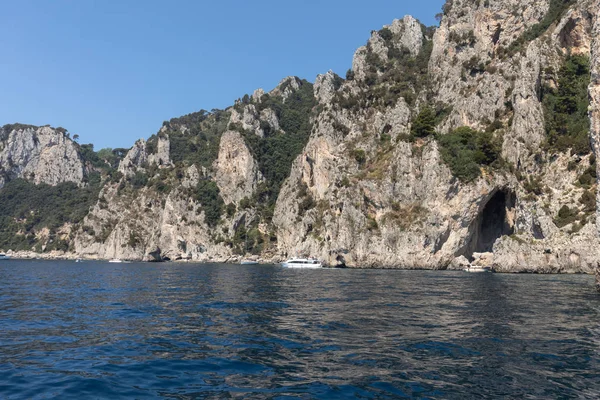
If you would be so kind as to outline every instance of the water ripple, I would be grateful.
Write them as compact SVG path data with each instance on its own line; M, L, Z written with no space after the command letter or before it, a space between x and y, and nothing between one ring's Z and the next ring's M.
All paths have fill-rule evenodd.
M447 272L341 270L297 271L271 266L109 264L97 262L36 262L11 260L0 264L0 399L158 398L187 399L255 398L382 399L421 397L430 398L600 398L600 379L597 374L600 357L600 298L592 292L591 276L478 275Z

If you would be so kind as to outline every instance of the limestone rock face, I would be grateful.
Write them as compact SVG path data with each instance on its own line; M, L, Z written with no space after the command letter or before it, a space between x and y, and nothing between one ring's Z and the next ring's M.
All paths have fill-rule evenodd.
M124 176L132 176L137 170L139 168L148 163L148 156L146 148L146 141L143 139L139 139L141 140L136 141L134 145L119 164L118 169Z
M541 21L548 10L549 2L528 0L471 2L457 0L452 3L434 36L428 78L434 88L426 102L446 106L450 111L437 128L444 133L461 126L484 130L495 120L495 135L502 137L502 155L514 170L486 171L476 181L464 183L455 178L443 161L436 140L426 139L411 143L406 140L414 116L425 97L418 97L414 108L402 97L394 104L357 110L335 104L338 96L367 97L369 89L362 84L369 70L368 53L373 53L384 62L388 60L388 46L411 49L406 32L397 27L415 26L406 18L389 26L394 36L385 41L380 32L373 32L367 46L358 49L353 60L354 81L346 81L336 90L327 75L318 77L314 89L322 111L317 117L312 135L303 153L295 162L278 200L273 221L277 228L279 249L283 256L303 253L321 257L332 265L420 268L458 268L465 259L484 253L486 262L501 271L590 272L598 255L593 252L585 253L584 248L597 241L592 223L557 225L556 219L562 206L580 210L585 189L576 183L593 159L572 154L547 154L540 150L545 137L544 115L540 95L542 84L553 84L546 74L560 68L561 59L570 52L584 54L590 48L594 73L590 90L593 131L599 141L598 108L598 63L597 31L597 2L580 2L565 13L551 31L524 45L524 49L506 57L505 52L525 31ZM544 190L531 193L531 182L523 181L536 178ZM414 33L408 37L419 37L423 46L425 38ZM552 257L545 252L553 248Z
M78 147L64 132L48 127L26 127L12 128L5 127L0 129L0 189L9 179L22 178L37 184L42 183L53 185L63 182L73 182L77 184L82 184L84 176L84 166L78 151Z
M238 124L243 130L251 131L261 138L265 136L265 123L269 126L267 127L273 131L280 130L279 121L275 111L270 108L266 108L259 112L254 104L243 105L243 112L240 113L236 108L232 109L229 124L230 128L234 128Z
M394 20L392 24L384 27L390 30L393 36L388 43L381 35L379 31L373 31L367 45L358 48L354 55L352 67L356 79L361 80L365 78L368 67L367 62L368 48L384 62L388 61L388 57L390 46L395 49L408 51L411 55L416 56L420 51L423 46L424 40L424 34L422 25L415 19L411 16L406 16L400 20Z
M269 108L265 108L267 109L262 110L260 114L260 121L266 122L269 126L272 131L277 131L281 130L279 123L279 120L276 113L273 109ZM260 128L263 132L264 135L264 129Z
M245 197L251 198L257 186L262 180L257 164L240 134L234 131L227 131L222 135L219 150L219 155L214 165L215 172L215 179L220 190L221 195L226 204L232 203L236 204Z
M257 136L263 137L264 135L263 131L261 128L259 115L254 105L250 104L243 108L243 113L241 113L234 108L231 113L230 120L230 126L233 124L241 124L242 129L247 130L254 131Z
M465 270L466 268L470 267L471 264L467 258L463 256L458 256L460 257L457 257L452 261L448 267L448 270L461 271Z
M597 158L600 157L600 15L600 6L596 2L590 13L593 17L593 21L591 39L591 80L589 89L590 105L589 109L590 113L591 129L590 129L592 144ZM600 207L597 207L597 216L598 232L600 236ZM600 162L597 165L599 175L600 173ZM600 204L600 198L599 196L597 204ZM600 191L597 195L600 196Z
M423 45L423 30L421 23L412 16L408 15L400 20L394 20L392 24L388 27L394 35L396 35L399 39L395 46L398 48L405 48L414 56L418 55Z
M118 169L124 176L129 177L135 174L136 170L145 171L144 167L154 164L160 167L166 167L172 165L170 158L170 141L167 134L162 133L158 135L157 142L156 153L152 154L148 154L148 147L147 142L143 139L138 139L119 164Z
M230 249L214 243L211 238L211 230L204 222L204 217L199 205L185 195L185 189L178 189L165 196L160 196L146 188L133 195L119 193L118 184L105 187L100 194L100 199L83 222L83 227L74 240L75 251L80 257L105 259L118 258L128 260L155 260L158 254L160 259L206 261L227 261L231 256Z
M263 89L256 89L253 93L252 97L255 102L260 103L262 98L262 97L265 93Z
M170 155L170 143L169 136L165 134L159 134L157 141L157 150L156 154L152 154L148 155L148 162L151 164L155 164L159 166L167 166L171 164Z
M331 101L335 93L335 86L334 82L335 78L333 71L328 71L326 74L318 75L315 81L314 88L315 96L319 102L323 103L327 103Z
M506 237L498 241L494 247L493 264L496 272L512 272L516 271L525 272L550 273L585 273L590 274L594 273L600 258L600 242L595 236L595 228L591 223L574 236L567 236L564 232L554 235L547 240L526 242L522 240Z
M301 80L297 77L286 77L279 83L277 87L270 92L270 95L277 96L281 96L284 102L285 102L290 95L295 91L299 89L301 85Z
M515 164L526 162L527 158L538 148L544 137L544 120L542 108L538 95L540 90L539 81L541 66L539 47L529 46L526 55L521 61L519 73L512 96L512 105L514 109L514 117L512 126L506 137L503 148L504 157Z

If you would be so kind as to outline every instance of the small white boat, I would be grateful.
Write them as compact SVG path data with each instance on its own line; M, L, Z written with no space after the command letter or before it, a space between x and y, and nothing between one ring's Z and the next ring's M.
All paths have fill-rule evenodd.
M255 265L259 264L258 261L250 260L241 260L240 265Z
M107 262L111 263L122 263L124 262L120 259L112 259Z
M9 260L11 257L3 253L0 253L0 260Z
M74 261L77 263L83 262L82 261L82 259L79 258Z
M298 268L315 269L322 268L323 266L321 261L316 259L309 258L309 259L296 258L292 258L282 263L282 266L288 268Z
M467 272L477 273L488 272L492 272L492 271L491 267L487 267L475 265L472 265L464 269Z

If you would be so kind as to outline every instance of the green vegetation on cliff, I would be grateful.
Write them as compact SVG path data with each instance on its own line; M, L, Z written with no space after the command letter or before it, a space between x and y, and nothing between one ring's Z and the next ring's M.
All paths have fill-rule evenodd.
M472 181L481 175L481 166L490 166L500 160L501 148L501 142L490 132L479 132L467 127L462 127L444 135L438 135L437 139L440 145L440 150L442 158L451 170L453 175L464 182Z
M511 44L509 48L508 54L511 55L524 49L525 45L536 39L546 32L552 24L558 22L567 9L577 1L573 0L550 0L549 8L543 19L538 23L534 25L523 33L520 37Z
M196 188L195 199L201 204L204 215L205 222L211 227L215 227L218 223L225 208L225 205L222 198L221 198L219 189L216 183L210 180L202 179L199 182Z
M209 168L218 156L218 152L221 135L227 129L230 113L222 110L214 109L210 112L203 110L163 122L164 132L169 135L170 145L170 158L175 163L183 163L187 165L195 164ZM147 142L147 150L150 155L156 153L158 144L158 136L163 133L159 133L150 137Z
M542 91L542 101L544 109L545 125L547 137L547 146L552 150L564 152L569 149L578 154L588 154L591 150L589 137L590 121L588 115L589 100L588 95L588 88L590 81L590 62L588 57L574 54L566 59L558 74L557 80L558 88L553 88L545 84Z
M244 131L240 126L231 127L241 132L257 163L260 171L265 179L265 184L261 185L255 197L255 204L264 210L264 215L268 220L272 215L273 209L283 182L289 176L292 164L296 157L300 154L307 143L312 129L311 116L316 103L313 91L313 85L306 81L302 80L299 89L290 94L285 101L280 97L266 94L256 106L259 112L267 108L274 110L279 120L279 124L282 131L273 131L268 124L263 125L264 137L259 137L253 132Z
M86 187L82 188L71 182L61 183L55 186L44 184L35 185L22 179L16 179L8 182L0 191L0 246L6 250L28 250L46 240L40 236L44 228L48 228L48 245L46 250L68 250L68 242L61 240L58 231L66 224L79 224L88 213L91 206L97 201L100 188L99 176L95 175L90 178L91 184Z
M372 107L388 107L396 105L401 96L409 106L413 106L420 92L428 86L427 78L428 64L433 48L433 43L431 39L435 28L422 26L424 38L423 45L420 51L416 56L411 54L407 49L396 47L394 35L389 28L384 28L377 33L383 40L387 49L387 60L382 59L378 54L374 52L370 44L367 45L366 54L366 62L368 67L364 81L364 92L360 97L347 92L337 92L334 100L341 108L356 110ZM351 70L345 75L348 80L355 80L355 73Z

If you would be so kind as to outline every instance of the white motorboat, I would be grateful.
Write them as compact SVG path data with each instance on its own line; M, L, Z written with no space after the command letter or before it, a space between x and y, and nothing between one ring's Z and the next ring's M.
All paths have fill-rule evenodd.
M120 259L112 259L107 262L111 263L122 263L124 262Z
M323 266L321 261L316 259L308 258L310 259L296 258L292 258L282 263L282 266L288 268L300 268L315 269L322 268Z
M9 260L11 257L3 253L0 253L0 260Z
M491 267L487 267L475 265L472 265L464 269L467 272L477 273L486 272L492 272L492 271Z
M250 260L241 260L240 264L243 265L255 265L259 264L258 261Z

